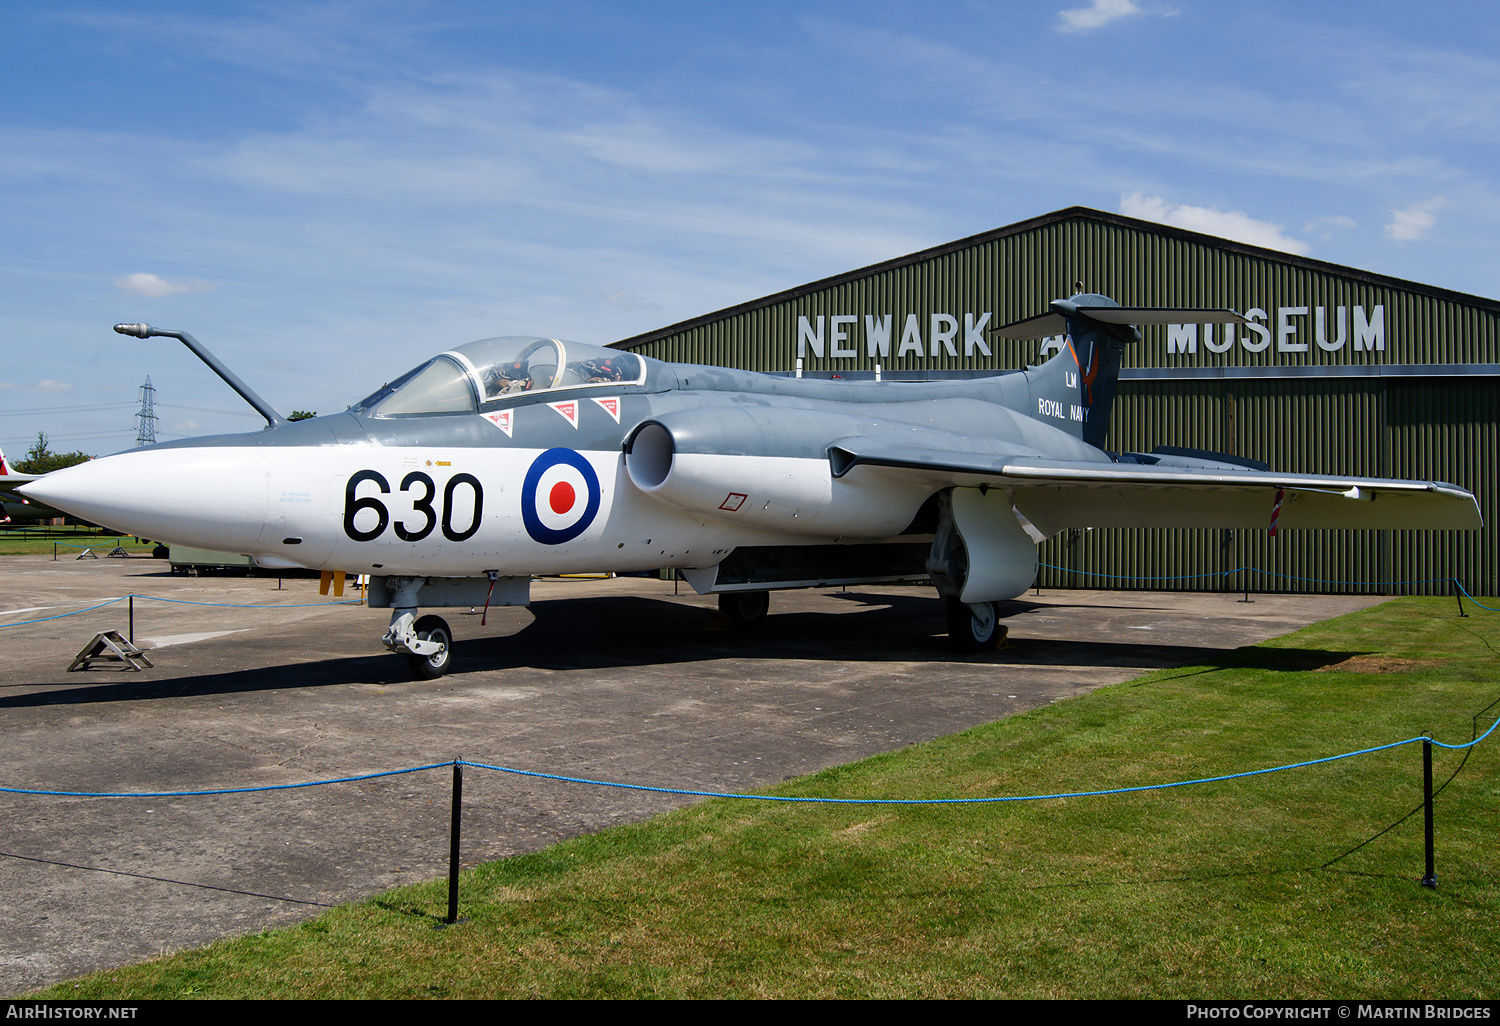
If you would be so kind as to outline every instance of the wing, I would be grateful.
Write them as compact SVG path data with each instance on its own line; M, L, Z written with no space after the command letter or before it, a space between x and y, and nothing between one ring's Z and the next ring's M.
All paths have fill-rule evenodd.
M36 480L45 475L30 474L18 472L11 468L3 452L0 450L0 486L9 487Z
M1484 525L1473 493L1442 482L1280 473L1250 469L1198 459L1176 461L1164 456L1154 464L1075 461L885 445L868 439L850 438L836 442L828 451L835 478L861 474L892 475L925 482L933 486L988 486L1012 489L1016 508L1044 535L1083 527L1267 528L1279 493L1284 494L1277 526L1287 528L1476 529Z

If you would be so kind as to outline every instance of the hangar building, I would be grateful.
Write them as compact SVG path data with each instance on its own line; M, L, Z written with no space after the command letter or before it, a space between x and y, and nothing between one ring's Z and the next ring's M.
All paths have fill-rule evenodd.
M1470 594L1500 594L1500 489L1495 478L1500 416L1500 302L1112 214L1076 206L768 296L615 343L657 359L791 373L825 377L909 379L975 375L1037 364L1062 345L1061 337L1028 343L999 339L990 329L1047 311L1048 301L1078 292L1075 282L1130 306L1230 307L1248 316L1248 325L1144 325L1144 342L1127 350L1106 448L1145 453L1160 445L1206 449L1264 461L1277 471L1446 480L1474 491L1488 522L1482 531L1296 531L1103 529L1062 534L1041 546L1040 586L1452 594L1455 577Z

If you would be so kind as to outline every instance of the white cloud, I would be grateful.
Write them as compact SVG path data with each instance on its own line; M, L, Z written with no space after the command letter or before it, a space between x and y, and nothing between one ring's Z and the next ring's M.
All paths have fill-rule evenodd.
M1424 237L1435 222L1435 211L1445 205L1446 201L1444 197L1440 196L1404 209L1392 209L1393 221L1385 225L1385 236L1401 241L1409 241Z
M1324 239L1331 238L1334 229L1353 229L1357 227L1357 223L1347 216L1339 215L1326 215L1307 222L1302 230L1304 234L1315 234Z
M1229 211L1183 204L1170 204L1160 197L1134 192L1122 195L1120 210L1125 215L1170 225L1263 247L1298 254L1306 254L1310 247L1300 240L1284 235L1279 225L1258 221L1239 211Z
M1094 0L1089 7L1059 11L1060 20L1059 31L1066 32L1074 32L1087 31L1101 27L1123 17L1141 13L1141 9L1131 0Z
M0 390L15 390L48 393L53 394L68 392L74 390L74 384L50 379L45 379L29 385L25 384L0 383Z
M175 282L164 279L155 274L138 272L116 278L112 284L123 291L150 298L159 298L177 294L210 292L216 288L214 284L196 279Z
M600 299L612 306L622 310L637 311L656 311L661 309L658 304L644 298L632 291L605 286L594 290L583 290L583 294Z

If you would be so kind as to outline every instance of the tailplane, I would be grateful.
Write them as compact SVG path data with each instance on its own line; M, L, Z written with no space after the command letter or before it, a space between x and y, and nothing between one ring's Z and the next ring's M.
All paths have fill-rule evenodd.
M1079 292L1067 300L1053 300L1050 312L995 329L1000 338L1027 339L1063 335L1063 348L1047 362L1026 372L1030 387L1029 415L1101 449L1105 444L1124 348L1142 339L1136 324L1246 322L1244 317L1232 310L1141 307L1123 307L1107 296Z

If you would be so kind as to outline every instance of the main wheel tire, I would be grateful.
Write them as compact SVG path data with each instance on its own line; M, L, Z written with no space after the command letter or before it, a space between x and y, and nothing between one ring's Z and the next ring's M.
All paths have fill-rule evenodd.
M718 599L719 610L730 619L736 627L742 628L756 625L767 616L769 608L769 591L720 592Z
M972 653L995 647L1002 635L997 606L994 602L967 604L951 597L945 600L948 630L951 645L957 652Z
M427 615L418 619L413 627L418 639L440 642L443 646L438 652L428 656L410 654L406 656L411 672L416 679L431 680L441 677L450 669L452 658L452 635L449 626L443 618L435 615Z

